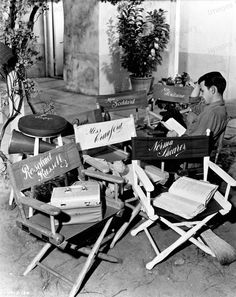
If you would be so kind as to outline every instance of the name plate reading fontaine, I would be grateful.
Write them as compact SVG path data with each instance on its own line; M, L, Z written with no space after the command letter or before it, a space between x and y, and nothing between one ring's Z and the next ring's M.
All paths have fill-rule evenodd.
M206 156L209 154L209 137L205 136L196 136L192 137L180 137L168 138L170 137L162 138L154 138L156 139L146 138L142 137L132 138L132 149L133 159L142 160L154 160L152 159L161 160L186 159L190 158L194 156L196 158Z
M97 101L99 105L100 106L105 110L103 111L120 110L124 110L134 108L143 108L147 107L148 101L147 103L147 98L146 91L126 91L128 92L123 92L115 94L109 95L101 95L97 97Z
M100 147L110 145L117 143L121 143L130 139L131 139L131 136L135 136L135 127L134 120L131 116L130 118L124 118L116 120L98 123L93 124L89 124L75 127L75 139L79 146L81 150L86 150L92 148Z
M179 103L183 103L185 104L189 103L189 98L192 92L193 88L191 87L183 87L173 86L157 84L153 86L153 95L155 99L158 99L164 101Z
M13 170L17 172L16 176L20 176L19 180L23 180L21 182L20 188L25 188L29 187L33 185L37 185L50 180L55 177L63 174L74 168L80 164L80 159L76 144L68 144L38 155L13 164Z

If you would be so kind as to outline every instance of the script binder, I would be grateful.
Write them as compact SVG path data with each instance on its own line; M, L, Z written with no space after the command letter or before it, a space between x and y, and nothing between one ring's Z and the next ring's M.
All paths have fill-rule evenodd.
M173 118L170 118L166 121L161 121L161 122L165 128L166 128L170 131L174 131L173 130L177 133L178 133L178 136L182 136L185 132L186 131L185 127L184 127L177 121Z

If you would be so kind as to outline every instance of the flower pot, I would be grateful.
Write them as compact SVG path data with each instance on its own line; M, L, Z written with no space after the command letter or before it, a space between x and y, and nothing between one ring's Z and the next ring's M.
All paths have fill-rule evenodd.
M131 75L130 76L130 80L132 88L132 90L136 91L145 90L146 90L147 94L150 92L151 87L153 83L154 78L152 76L148 77L135 77Z

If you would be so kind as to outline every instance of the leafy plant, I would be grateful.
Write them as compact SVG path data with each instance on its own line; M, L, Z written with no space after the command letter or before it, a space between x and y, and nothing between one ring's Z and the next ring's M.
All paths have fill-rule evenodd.
M169 39L169 24L166 23L165 14L166 12L162 9L146 12L139 2L138 4L132 1L121 1L118 7L118 13L119 11L117 28L119 35L119 45L121 48L121 65L131 73L134 77L146 77L151 75L152 71L156 70L157 65L162 63L162 54L168 43Z
M1 78L6 81L7 74L12 70L15 70L15 74L12 78L12 88L10 92L7 88L7 99L3 95L3 104L8 103L12 105L12 112L6 115L6 119L1 128L0 135L0 147L7 127L16 117L20 112L24 100L25 98L34 114L35 111L30 99L36 90L34 80L27 77L27 70L35 64L38 59L40 59L37 44L37 38L33 31L36 20L47 8L47 0L1 0L0 7L0 42L2 43L4 51L0 51L0 64ZM10 64L5 59L4 53L9 56L13 55L14 59ZM7 158L0 149L0 156L4 162ZM6 95L6 88L2 88L1 93ZM16 102L15 97L21 98ZM52 0L57 2L60 0Z

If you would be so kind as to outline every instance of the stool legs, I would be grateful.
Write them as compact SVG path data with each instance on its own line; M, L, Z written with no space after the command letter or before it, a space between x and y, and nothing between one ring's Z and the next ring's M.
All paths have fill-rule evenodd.
M39 139L40 141L39 137L35 137L34 148L34 156L38 155L39 153Z
M61 134L60 135L59 134L57 138L58 142L58 146L63 146L63 143Z
M14 192L12 187L10 191L9 201L9 205L12 205L14 200Z

